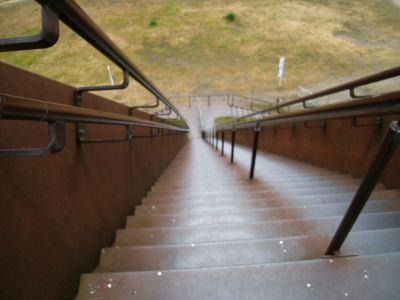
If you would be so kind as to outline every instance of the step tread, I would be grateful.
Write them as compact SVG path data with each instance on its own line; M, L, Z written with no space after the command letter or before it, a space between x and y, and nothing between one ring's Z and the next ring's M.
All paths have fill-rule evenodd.
M273 220L296 219L314 218L328 216L337 216L344 215L350 205L347 203L335 203L331 204L324 204L303 206L268 208L252 210L245 210L237 212L223 212L197 213L192 213L171 215L159 214L139 215L128 217L126 228L137 227L157 227L180 226L194 226L212 224L218 224L241 223L254 222L266 220L272 221ZM368 202L363 210L363 213L398 211L400 210L400 200L383 200L381 201L374 201Z
M377 255L331 259L320 259L298 262L201 269L155 271L128 273L102 273L86 274L82 276L80 288L77 299L112 299L116 300L136 298L141 299L177 299L234 299L283 299L287 300L308 299L332 299L347 298L364 300L381 299L396 300L400 292L400 286L398 282L398 275L400 271L400 253L389 253Z
M249 181L242 183L235 183L233 188L244 190L242 189L253 190L264 190L270 187L274 187L278 186L283 187L292 187L297 188L304 187L321 186L325 186L345 184L359 184L361 180L357 179L344 179L340 178L335 180L317 179L307 181L295 182L287 181L281 182L277 182L272 180L264 181L259 181L255 182ZM188 185L177 186L173 187L170 186L166 187L160 187L156 185L151 188L151 193L177 192L181 192L186 190L199 191L206 189L220 190L224 188L232 188L232 183L205 183L201 182Z
M248 223L206 225L202 225L195 227L185 226L177 227L143 228L129 228L118 230L115 245L128 245L185 244L207 242L268 238L314 234L327 234L334 233L342 220L343 216L334 216L332 217L301 219L293 219L274 221L267 221ZM357 231L400 227L400 212L390 212L386 213L361 214L351 231Z
M210 190L206 188L202 190L191 192L193 191L187 190L189 191L175 192L175 191L160 193L148 192L147 198L154 197L179 197L186 196L191 197L219 195L230 194L235 194L240 193L244 194L261 193L270 194L279 193L289 193L316 192L322 192L326 193L334 191L340 192L344 192L353 191L357 189L359 185L357 184L352 183L348 184L338 185L334 185L323 187L316 186L306 187L291 187L283 189L277 186L272 187L268 188L262 187L264 188L249 191L245 189L237 188L233 186L229 187L219 190ZM378 184L375 190L379 190L383 189L383 186Z
M293 199L286 198L267 200L258 199L260 200L233 201L204 205L198 204L190 205L158 204L138 205L135 209L135 216L148 215L163 215L167 216L180 215L198 215L202 214L206 215L211 214L239 213L253 211L260 211L268 209L272 209L288 207L298 207L323 205L344 203L349 205L353 197L352 193L341 197L331 198L310 197ZM369 199L367 203L376 203L383 202L387 200L395 200L400 199L400 192L399 195L393 196L388 196L394 194L387 194L386 198L383 196L379 197L374 196Z
M244 191L242 192L233 190L220 191L216 192L212 191L206 191L199 193L166 193L163 195L152 195L150 192L142 201L142 203L172 202L201 201L213 201L216 199L236 197L241 197L246 198L250 196L265 197L273 197L289 195L310 195L333 194L354 192L358 190L359 185L342 185L344 186L324 187L302 188L281 190L277 188L264 191ZM378 184L375 188L374 191L385 190L382 185Z
M143 204L136 206L135 214L147 214L148 211L157 210L157 212L166 212L181 211L183 212L196 210L201 211L214 210L221 210L230 208L265 207L274 207L295 205L296 203L299 205L306 205L332 203L350 202L354 196L354 193L343 193L341 194L321 195L307 196L309 195L302 196L255 198L248 197L244 202L242 198L233 198L217 200L211 203L205 203L201 201L196 202L168 203ZM400 198L400 190L384 190L373 192L370 198L370 201L377 200L388 200L398 198Z
M97 271L103 272L178 269L185 268L197 268L266 263L313 259L322 257L332 237L328 235L309 235L293 237L225 242L220 242L184 245L120 247L109 248L103 249ZM400 251L400 228L356 232L350 233L341 249L342 256L355 254L364 255Z

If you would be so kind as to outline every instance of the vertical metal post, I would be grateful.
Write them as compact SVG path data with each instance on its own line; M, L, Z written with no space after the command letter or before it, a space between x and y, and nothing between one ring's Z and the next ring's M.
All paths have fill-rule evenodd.
M253 146L252 153L251 164L250 169L250 173L249 178L252 179L254 178L254 174L255 164L257 152L260 128L258 123L254 130Z
M230 162L233 163L234 161L234 151L235 143L236 129L234 128L232 128L231 143L231 157Z
M221 147L221 156L225 155L224 154L224 144L225 136L225 132L226 131L222 130L221 135L221 144L222 142Z
M211 131L211 144L213 148L214 146L214 131Z
M219 133L220 132L216 131L216 139L215 150L218 151L218 137Z
M400 121L393 121L390 125L385 135L373 162L370 166L349 207L342 221L324 255L334 255L339 253L340 249L353 226L369 198L379 179L400 141Z

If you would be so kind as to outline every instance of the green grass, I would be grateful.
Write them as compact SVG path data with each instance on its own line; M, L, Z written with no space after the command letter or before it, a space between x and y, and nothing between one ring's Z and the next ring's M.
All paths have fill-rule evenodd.
M338 0L275 0L267 1L257 0L239 1L217 0L139 0L135 1L121 0L82 0L78 2L94 20L144 73L167 95L227 93L255 95L261 98L269 96L273 97L291 92L301 85L314 91L335 84L397 65L400 48L400 7L394 5L391 0L356 0L352 1ZM0 60L73 85L103 84L108 82L107 64L111 65L117 82L121 77L118 68L103 57L62 24L59 43L50 49L7 53L0 53ZM40 11L34 1L28 4L5 7L0 6L0 32L6 36L37 33L40 26ZM101 93L119 102L134 104L149 98L149 94L137 84L132 82L126 91ZM278 58L283 55L287 58L282 88L278 90L276 77ZM232 13L233 23L225 18Z
M226 14L224 17L225 20L229 22L235 22L236 20L236 16L235 14L231 12L231 13Z
M150 26L148 27L156 27L158 24L156 20L154 19L152 19L150 20L148 25Z
M221 116L216 118L215 117L214 122L215 126L219 126L223 124L225 124L231 122L237 118L238 117L228 116Z
M168 124L173 125L179 127L185 127L187 126L186 122L182 119L170 119L166 121Z

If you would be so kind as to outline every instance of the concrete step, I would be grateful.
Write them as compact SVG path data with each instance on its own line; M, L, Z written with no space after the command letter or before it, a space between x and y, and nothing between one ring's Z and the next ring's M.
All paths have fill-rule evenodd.
M199 181L203 180L206 176L208 180L235 180L246 179L248 175L248 170L241 169L240 171L226 170L222 173L214 172L208 167L205 171L197 171L191 170L188 172L181 172L173 176L172 175L164 174L158 178L159 183L163 182L167 183L173 182L178 183L185 183ZM265 177L272 176L278 179L282 179L286 178L289 180L293 178L305 176L329 176L340 175L340 173L331 171L323 170L318 170L299 172L291 172L290 170L283 172L274 173L270 171L266 171L256 170L256 175L261 177Z
M206 243L186 245L120 247L103 249L97 272L119 272L156 270L216 267L254 264L271 263L313 259L322 257L332 237L329 235L287 237L275 239L251 240L228 242ZM367 255L400 251L400 228L394 228L350 233L341 250L342 255Z
M237 184L233 185L228 183L211 184L191 185L173 188L161 188L153 187L148 194L154 196L175 193L178 195L182 193L200 193L206 190L211 190L215 192L220 192L228 190L233 192L238 191L240 192L245 191L253 192L258 191L265 191L272 188L290 189L305 188L322 187L326 187L344 185L359 185L361 180L353 179L342 179L334 181L328 180L319 180L304 182L300 182L296 183L288 182L283 183L281 182L277 183L272 181L264 182L259 182L252 184Z
M390 300L397 300L400 293L400 286L397 281L400 273L400 253L389 253L376 255L331 259L318 259L299 262L268 264L215 268L118 273L104 273L84 274L81 279L80 289L77 300L92 299L109 299L118 300L133 299L172 300L201 299L217 300L226 299L235 300L252 299L291 300L305 299L310 300L333 299L348 299L371 300L381 299Z
M195 227L188 226L155 228L127 228L122 230L118 230L115 245L152 245L187 244L204 242L225 241L248 239L273 238L313 234L333 234L337 229L343 217L344 216L334 216L330 217L321 217L305 219L291 219L272 221L267 221L248 223L225 224L209 225L203 225ZM400 227L400 212L389 212L387 213L381 213L361 214L352 230L355 231Z
M214 224L225 224L267 221L289 219L301 219L344 215L350 205L347 203L335 203L333 204L328 204L290 207L267 208L239 211L241 212L212 212L206 213L202 212L198 213L195 212L184 214L167 215L163 214L140 215L128 217L126 228L155 227L184 226L213 225ZM383 200L381 201L372 201L366 204L363 213L400 211L400 200Z
M332 181L339 180L354 179L353 177L340 174L333 175L308 175L300 176L300 175L288 177L283 177L265 176L261 178L258 177L251 180L246 177L229 180L215 179L210 179L206 176L200 180L196 181L188 181L190 180L174 182L157 181L152 189L172 188L171 189L184 187L188 185L196 186L197 185L203 186L223 184L242 185L250 185L264 184L265 182L284 183L289 182L293 183L311 182L309 181L319 180Z
M185 197L187 194L190 197L195 197L209 195L221 195L242 193L269 193L273 194L277 191L293 193L302 192L308 190L318 194L324 190L330 193L336 193L347 192L355 190L358 188L359 184L353 181L346 184L336 185L330 183L319 185L319 184L300 186L281 186L275 185L252 187L251 188L243 186L221 186L217 189L207 188L191 190L191 189L172 190L150 191L147 193L147 197ZM382 187L378 187L377 190L383 189Z
M265 191L251 191L253 192L245 191L241 192L235 191L221 191L217 192L209 191L205 191L202 193L166 193L163 195L158 195L154 196L150 194L142 200L142 204L173 203L198 202L213 203L217 200L225 198L239 198L245 199L253 197L263 198L285 196L304 195L319 195L336 194L354 192L358 189L359 185L347 185L345 186L324 187L287 189L283 190L276 189ZM380 183L375 187L375 191L384 190L384 188Z
M287 206L297 206L332 203L348 203L353 199L354 193L345 193L343 194L338 194L319 196L301 196L253 199L249 198L244 201L240 198L222 199L213 203L201 203L193 202L178 204L145 204L136 206L135 215L162 214L183 214L192 212L227 211L240 211L248 209L280 207ZM383 190L381 191L377 191L372 194L369 201L382 200L400 199L400 190Z
M199 168L192 166L189 169L188 166L174 170L170 170L171 166L160 176L160 180L183 179L182 174L188 175L191 178L196 178L201 179L205 175L209 174L213 178L220 178L231 179L242 175L248 173L247 169L234 168L233 166L228 166L224 163L219 165L212 162L210 165L206 164ZM273 174L278 177L294 176L294 174L315 175L315 174L326 175L339 174L336 172L332 171L315 167L304 168L290 168L282 169L263 167L262 169L260 168L257 173L262 176L265 175Z

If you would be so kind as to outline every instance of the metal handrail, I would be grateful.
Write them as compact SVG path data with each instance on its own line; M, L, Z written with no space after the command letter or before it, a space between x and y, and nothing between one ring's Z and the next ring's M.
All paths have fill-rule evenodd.
M379 117L381 121L382 116L387 115L400 114L400 91L396 91L377 96L372 96L360 99L342 103L327 105L323 107L299 111L282 115L276 115L265 118L237 123L228 123L220 125L211 131L211 142L214 146L214 139L218 145L218 132L228 130L232 130L232 138L234 138L236 129L254 128L254 141L257 140L253 145L252 163L250 170L250 178L252 179L254 175L255 159L257 152L259 131L261 127L280 127L286 124L292 124L290 129L294 130L296 128L295 123L304 122L306 128L315 128L315 126L310 126L309 122L320 122L319 127L325 127L328 120L351 118L353 126L360 126L356 119L368 117ZM383 123L381 122L373 122L372 125L380 125ZM236 145L232 142L232 148ZM233 162L233 156L230 161Z
M56 1L46 0L35 0L43 6L47 6L58 14L61 21L62 21L85 40L122 69L123 71L127 71L133 78L147 90L172 110L179 118L184 119L176 108L134 64L112 41L97 25L73 0L60 0Z
M30 156L41 156L56 153L62 150L65 144L66 134L65 123L69 122L76 123L92 123L97 124L120 125L126 126L131 129L134 126L139 127L162 129L168 130L174 133L187 133L188 129L176 126L137 118L120 114L100 111L97 110L62 104L25 98L4 94L0 94L0 119L19 120L28 120L39 121L48 123L49 137L49 142L48 146L44 148L24 149L4 149L0 150L0 157L12 157L19 156L23 157ZM126 140L130 140L133 132L129 131Z
M270 102L266 101L268 100L256 98L248 96L245 96L237 94L233 94L231 95L234 99L235 97L240 98L250 100L263 103L265 104L269 104Z
M328 105L322 107L299 111L282 115L276 115L265 118L242 122L240 123L228 123L222 124L215 128L216 131L229 129L250 128L255 127L259 125L263 127L268 126L275 126L290 123L300 122L323 121L335 119L350 118L356 118L380 115L395 114L400 113L400 91L387 93L379 96L374 96L348 102Z
M371 75L352 81L343 84L306 96L290 101L262 110L237 118L225 124L221 124L218 128L226 127L228 125L240 124L242 120L246 118L251 118L258 115L262 115L274 111L278 111L282 108L298 104L302 104L304 108L312 109L315 107L310 107L306 105L306 102L312 100L325 96L331 95L337 93L348 90L351 98L369 98L374 97L370 95L364 96L359 96L355 95L355 89L358 87L377 82L395 77L400 76L400 66Z
M209 106L211 103L211 98L223 97L227 98L226 99L228 105L230 100L231 95L229 94L218 94L200 95L193 94L191 95L176 95L168 97L172 100L175 99L187 99L188 103L189 108L190 107L192 103L192 98L195 98L206 99L206 100Z
M241 99L250 100L247 102L250 102L249 107L251 110L255 111L253 108L254 103L259 103L263 105L267 105L269 106L273 105L270 101L263 99L256 98L248 96L245 96L237 94L232 94L231 97L231 101L230 106L233 106L247 109L247 107L244 107L239 105L235 105L235 98L240 100Z
M121 125L129 125L141 127L165 129L173 130L181 132L188 132L188 129L176 126L145 120L138 118L120 114L107 112L86 108L32 99L4 94L0 94L0 119L29 120L44 121L93 123L98 124Z

